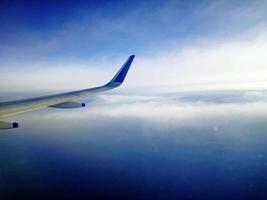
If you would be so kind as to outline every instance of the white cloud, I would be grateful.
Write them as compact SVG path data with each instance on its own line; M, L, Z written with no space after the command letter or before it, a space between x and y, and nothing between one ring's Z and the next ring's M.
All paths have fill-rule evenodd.
M208 122L214 121L221 118L228 119L247 117L259 117L266 116L267 112L267 96L266 92L260 91L239 92L239 98L237 99L235 93L223 93L219 96L222 101L218 102L212 100L219 94L213 93L208 94L204 92L196 94L198 101L191 101L190 98L193 94L174 94L154 96L136 96L132 95L128 96L114 95L101 95L98 100L92 103L88 103L86 109L66 110L58 110L50 109L41 115L38 110L37 114L39 119L45 118L46 119L61 120L65 119L84 120L88 120L96 118L106 118L106 117L123 119L130 118L134 118L152 122L155 126L157 124L188 125L194 122L205 120ZM34 113L27 116L30 118L35 118ZM206 98L201 98L204 94ZM180 97L190 97L186 99ZM222 100L226 99L225 102Z
M134 130L138 127L137 131L140 131L147 136L173 134L179 134L179 130L204 131L209 131L209 134L230 135L233 137L242 137L244 131L250 132L255 130L246 130L246 126L250 127L250 125L256 126L255 122L260 126L266 124L264 119L267 117L267 93L263 91L244 91L238 93L238 98L235 92L225 92L219 95L221 102L212 101L218 97L217 92L211 92L207 94L206 92L194 93L198 100L191 99L192 93L188 93L146 96L122 95L101 95L98 100L87 104L87 107L79 109L56 109L48 108L19 115L13 116L10 120L18 121L21 125L20 131L24 131L28 129L37 131L41 130L45 130L45 134L54 135L54 131L64 133L70 131L71 134L76 134L76 130L82 130L89 134L103 128L107 131L118 130L122 127ZM228 132L228 128L233 130ZM190 97L188 98L180 98L182 97ZM204 94L205 98L202 98Z
M266 65L267 61L267 41L262 38L247 42L225 42L217 44L199 44L195 46L188 47L182 50L172 49L164 49L155 55L147 56L137 55L136 59L126 80L126 85L134 87L139 86L154 86L170 85L183 86L190 85L191 89L198 88L201 84L208 88L224 87L237 89L250 86L263 88L267 86L267 69ZM1 69L0 77L2 90L37 90L48 89L65 90L77 88L82 88L104 83L110 79L126 58L121 58L118 60L113 60L104 64L103 60L93 63L69 63L61 62L31 63L29 69L23 62L21 67L17 66L18 70L11 70L7 68ZM109 68L103 66L109 66Z

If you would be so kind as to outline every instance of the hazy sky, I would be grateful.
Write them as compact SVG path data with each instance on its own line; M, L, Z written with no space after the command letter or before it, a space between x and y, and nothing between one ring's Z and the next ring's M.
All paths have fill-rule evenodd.
M131 53L137 56L126 82L127 86L135 87L140 86L153 86L170 85L180 87L189 84L193 84L192 88L199 87L198 83L205 84L205 87L235 88L244 87L265 87L267 79L266 61L267 57L267 40L266 36L267 2L263 0L247 1L210 1L204 0L196 1L129 1L75 1L75 4L61 1L27 1L19 2L1 1L0 12L0 70L1 90L23 91L52 89L63 90L92 86L96 84L103 83L112 77L115 72Z

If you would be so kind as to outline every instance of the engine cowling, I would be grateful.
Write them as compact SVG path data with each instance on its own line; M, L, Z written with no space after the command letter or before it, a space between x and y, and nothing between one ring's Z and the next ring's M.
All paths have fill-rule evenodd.
M74 102L65 102L61 103L49 106L49 107L56 108L78 108L87 106L84 104L86 103Z
M10 122L0 121L0 129L9 129L18 128L19 126L20 125L16 122Z

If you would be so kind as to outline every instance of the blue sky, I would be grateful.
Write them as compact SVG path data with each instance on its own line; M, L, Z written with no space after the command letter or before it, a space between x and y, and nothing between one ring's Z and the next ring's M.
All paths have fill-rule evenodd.
M204 66L222 64L221 60L217 59L217 63L203 63L203 68L196 65L201 62L199 55L204 52L207 61L210 53L218 49L218 55L223 60L232 60L224 57L225 53L233 51L230 56L236 56L233 63L224 63L225 66L220 66L219 72L223 76L214 79L216 70L207 75L206 82L231 82L240 74L234 72L247 67L242 67L247 61L239 61L240 49L247 49L247 54L259 54L253 50L262 51L262 44L266 44L265 34L267 4L264 0L248 1L208 1L204 0L197 1L77 1L73 2L69 1L1 1L0 23L1 27L0 40L0 69L3 74L9 73L9 78L1 77L4 87L11 82L17 82L21 84L38 86L37 82L29 82L30 76L35 73L36 80L40 80L39 88L45 87L45 83L56 68L59 74L64 72L67 79L69 74L81 71L80 76L90 70L97 76L89 76L93 83L98 83L102 79L109 78L129 54L137 54L137 67L130 79L129 84L134 85L134 80L138 79L136 74L145 74L140 82L144 85L155 85L158 78L166 72L164 84L176 84L205 82L194 75L202 71L211 71ZM265 80L265 72L260 69L259 78L250 76L251 72L247 69L241 76L241 81L252 81ZM167 77L171 74L181 73L180 82L176 82L177 77ZM265 54L255 58L252 63L259 60L263 63ZM194 60L190 67L182 65L190 60ZM242 68L228 70L227 66L238 66ZM153 68L155 72L149 77L149 73ZM18 88L14 83L9 89ZM84 85L80 83L72 87L79 87ZM167 66L173 70L163 70ZM59 85L52 80L51 84ZM52 88L48 84L46 88ZM69 84L66 88L72 88ZM186 76L190 78L181 78Z
M59 1L39 1L11 2L7 1L1 5L1 14L0 21L2 29L1 34L1 54L5 53L9 50L17 56L25 56L46 58L71 57L87 59L93 56L101 56L106 55L115 56L119 54L128 54L132 52L139 53L157 52L162 45L170 45L174 42L181 47L189 42L191 43L202 38L206 39L218 37L224 37L232 38L255 25L260 23L264 23L267 14L265 13L266 4L262 7L263 1L160 1L114 1L75 1L75 3L70 1L65 2Z

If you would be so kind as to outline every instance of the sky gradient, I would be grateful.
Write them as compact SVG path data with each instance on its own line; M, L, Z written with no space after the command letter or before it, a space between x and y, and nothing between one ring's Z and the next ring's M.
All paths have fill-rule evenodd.
M133 1L129 2L119 1L78 1L74 4L70 2L52 1L17 1L1 1L0 21L1 28L0 43L0 50L1 90L23 91L28 90L65 90L89 86L102 83L108 80L131 53L137 55L135 63L126 84L133 87L142 86L158 86L165 85L180 86L184 84L195 84L221 83L223 88L226 83L250 83L254 86L256 82L261 82L257 86L266 86L267 74L265 65L267 48L266 37L266 15L267 4L264 0L248 1L192 1Z

